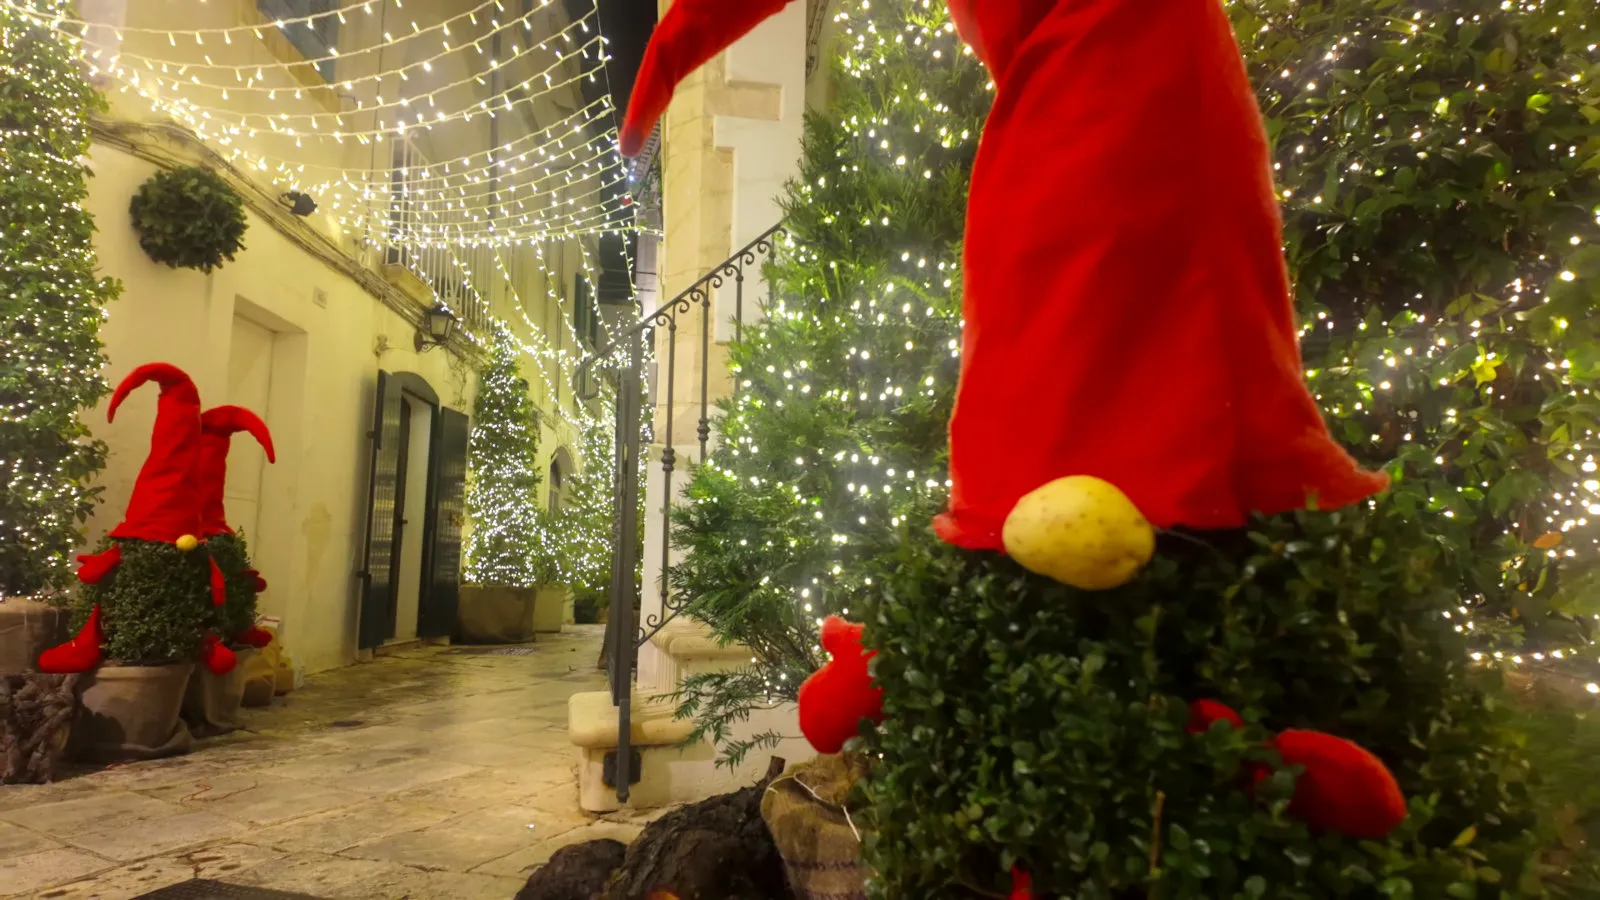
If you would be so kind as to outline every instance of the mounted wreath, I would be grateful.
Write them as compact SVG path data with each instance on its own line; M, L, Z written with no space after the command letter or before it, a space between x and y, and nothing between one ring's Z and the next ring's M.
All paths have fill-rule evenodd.
M247 227L242 198L227 182L210 170L199 165L158 172L142 185L131 200L130 213L142 248L153 261L173 267L195 268L208 273L234 258L235 253L243 249L242 237Z

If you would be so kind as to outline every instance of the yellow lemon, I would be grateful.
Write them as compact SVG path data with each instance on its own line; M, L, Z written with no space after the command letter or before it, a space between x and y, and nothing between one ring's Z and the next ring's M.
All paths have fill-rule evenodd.
M1106 590L1129 583L1153 555L1156 532L1128 497L1111 483L1089 476L1070 476L1053 481L1024 496L1008 516L1002 534L1006 552L1025 568L1073 587L1085 590Z
M188 552L193 550L198 546L199 542L195 536L186 534L179 537L174 544L182 551Z

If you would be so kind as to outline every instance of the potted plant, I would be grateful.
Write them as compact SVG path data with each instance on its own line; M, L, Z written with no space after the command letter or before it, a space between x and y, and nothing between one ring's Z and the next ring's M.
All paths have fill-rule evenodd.
M275 450L266 422L249 410L238 406L219 406L205 411L201 418L200 458L195 483L201 506L200 530L211 558L222 577L224 588L223 603L211 606L211 633L234 653L236 665L221 675L203 667L194 669L183 705L183 718L195 736L202 737L231 732L239 727L239 711L243 702L250 658L271 641L271 635L257 626L257 595L266 589L266 582L252 566L244 536L228 526L224 500L228 456L233 435L242 432L252 435L262 447L269 462L275 462Z
M574 622L574 596L565 573L560 554L560 542L551 538L559 533L559 514L542 511L539 515L539 533L547 538L539 542L539 546L529 562L536 594L533 611L533 628L536 633L559 633L564 624Z
M113 395L107 418L113 420L120 403L138 386L153 381L161 386L150 451L139 473L122 522L111 530L98 552L79 557L78 578L85 586L75 601L80 630L73 639L40 655L39 669L55 674L86 674L74 740L79 756L98 761L153 758L187 751L190 735L179 721L179 711L197 656L213 673L226 674L236 661L212 630L214 607L222 605L222 572L197 536L201 529L199 496L193 483L199 465L200 407L197 390L185 372L160 362L140 367L123 380Z

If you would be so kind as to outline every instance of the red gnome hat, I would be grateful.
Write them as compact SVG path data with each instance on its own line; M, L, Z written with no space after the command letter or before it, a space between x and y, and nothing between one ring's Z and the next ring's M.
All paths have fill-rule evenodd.
M1233 32L1219 0L1173 0L1164 3L947 0L952 16L997 85L973 170L964 248L964 342L961 379L951 430L951 503L935 525L942 539L966 548L1003 550L1002 525L1020 498L1062 476L1093 475L1121 489L1154 526L1241 527L1251 514L1346 506L1385 488L1386 476L1363 471L1332 439L1303 380L1266 135ZM622 151L631 155L641 147L679 80L784 6L783 0L676 0L651 39L621 132ZM1035 176L1041 164L1060 176L1042 191Z
M254 412L238 406L219 406L205 411L201 417L201 430L198 478L201 508L200 537L205 538L234 532L227 522L224 501L227 461L233 434L247 431L262 447L269 463L275 462L275 452L269 428Z
M862 644L864 627L831 615L822 625L821 644L831 656L831 660L806 680L798 692L798 717L802 733L818 753L831 754L840 752L845 742L859 733L862 718L882 722L883 690L872 686L869 665L875 653L865 650Z
M110 532L110 537L172 543L185 536L197 537L200 529L200 504L193 480L200 458L201 407L197 389L187 374L168 363L153 363L138 367L117 386L110 403L107 421L113 421L118 408L132 391L152 380L161 386L149 455L139 473L122 522Z

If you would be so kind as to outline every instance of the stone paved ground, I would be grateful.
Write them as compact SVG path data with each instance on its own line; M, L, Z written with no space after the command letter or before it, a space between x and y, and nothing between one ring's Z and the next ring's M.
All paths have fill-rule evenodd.
M582 628L541 640L530 656L468 656L423 647L318 676L268 710L247 711L247 731L199 744L189 756L81 774L42 787L0 786L0 897L126 899L197 876L334 898L511 899L531 870L564 845L600 837L632 840L644 819L627 813L596 819L577 808L576 752L565 736L568 695L605 686L603 674L595 668L601 632Z

